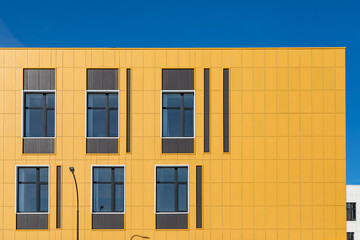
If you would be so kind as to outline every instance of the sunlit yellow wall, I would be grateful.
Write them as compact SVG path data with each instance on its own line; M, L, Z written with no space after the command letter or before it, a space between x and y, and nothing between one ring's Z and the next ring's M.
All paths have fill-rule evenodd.
M141 234L157 240L170 239L245 239L346 239L345 192L345 48L285 48L281 49L0 49L0 239L60 239L67 240L76 239L76 198L73 178L67 167L74 166L79 185L80 203L80 239L129 239L134 234ZM160 109L161 68L195 68L196 121L195 154L161 154ZM21 121L21 100L23 85L23 68L56 68L57 111L56 154L22 154ZM85 108L86 68L119 68L120 112L120 131L119 154L86 154L85 137ZM154 201L154 164L189 164L190 176L190 201L189 230L155 230ZM126 164L126 201L125 230L92 230L90 208L91 164ZM49 230L15 230L15 165L32 165L50 164L50 201ZM230 68L230 153L222 153L222 68ZM203 108L204 68L210 68L210 153L203 153ZM204 175L204 188L203 229L195 229L195 165L203 165ZM62 229L55 229L55 183L56 165L63 165ZM127 154L125 144L126 124L126 68L131 68L132 73L131 114L131 140L132 152Z

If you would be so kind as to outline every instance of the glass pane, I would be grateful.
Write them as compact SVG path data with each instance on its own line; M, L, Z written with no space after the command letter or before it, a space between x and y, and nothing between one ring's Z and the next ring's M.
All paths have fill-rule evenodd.
M157 169L156 180L159 181L169 181L174 182L175 180L175 169L171 167L158 167Z
M114 174L115 182L124 182L124 168L116 168L114 169L115 173Z
M181 114L180 109L163 109L162 131L163 137L177 137L181 136L181 127L180 123L181 119Z
M187 185L185 184L179 184L178 187L178 210L181 211L187 211Z
M41 109L26 109L25 112L25 136L28 137L42 137L43 135L43 110Z
M43 107L43 94L38 94L26 93L25 102L25 106L28 107Z
M187 182L188 180L188 169L184 167L180 168L178 168L178 181L183 182Z
M48 182L48 168L40 168L40 181L43 182Z
M184 106L185 108L189 107L193 108L194 102L193 104L194 97L193 93L188 93L184 94Z
M118 135L118 111L116 110L111 110L109 111L110 117L110 123L109 121L110 126L108 127L110 127L110 131L109 133L110 137L117 137Z
M104 137L106 136L105 125L105 109L88 109L88 117L87 115L88 121L87 125L88 131L88 137Z
M21 212L35 212L36 210L36 184L19 184L18 187L18 211Z
M174 184L167 184L159 183L157 184L156 195L156 211L159 212L171 212L175 211L174 204Z
M184 118L185 124L184 122L185 132L185 136L188 137L193 137L193 110L185 110L184 113L185 113Z
M50 93L46 94L46 106L50 108L55 108L55 94L48 94Z
M163 107L176 107L180 108L181 104L181 97L180 93L164 93L163 96L163 103L162 101Z
M96 93L89 93L88 96L88 107L101 107L105 108L106 104L106 97L104 93L100 94Z
M93 168L94 174L93 178L97 183L98 181L105 182L111 182L111 168L109 167L95 167L97 168Z
M117 184L116 186L115 184L115 211L124 211L124 187L121 183L121 185Z
M18 178L20 182L36 182L36 168L32 168L28 167L30 168L18 168L18 174L19 174Z
M94 184L93 195L93 211L98 212L107 212L111 211L111 184Z
M54 136L55 126L55 111L53 110L47 110L47 135L45 136L50 137L54 137L55 135Z
M117 109L118 105L118 95L116 94L109 94L109 107L116 107Z
M48 211L48 186L47 184L44 184L40 185L40 211L46 211L44 212Z

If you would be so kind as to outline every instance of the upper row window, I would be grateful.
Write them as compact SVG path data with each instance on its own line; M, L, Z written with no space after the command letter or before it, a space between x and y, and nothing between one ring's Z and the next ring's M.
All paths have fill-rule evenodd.
M118 137L118 92L94 92L88 91L87 96L87 137Z
M194 137L194 91L179 92L167 91L162 91L162 137L168 137L172 138L183 137Z
M194 137L194 121L195 117L194 110L195 106L194 95L194 91L179 92L167 91L162 91L162 137L167 138L189 137L190 138ZM86 122L87 124L86 137L118 137L118 91L103 92L87 91L87 109ZM55 92L43 92L39 93L31 92L24 92L24 137L55 137Z
M25 108L24 121L24 137L55 137L55 93L53 92L33 93L35 92L24 92L24 104Z

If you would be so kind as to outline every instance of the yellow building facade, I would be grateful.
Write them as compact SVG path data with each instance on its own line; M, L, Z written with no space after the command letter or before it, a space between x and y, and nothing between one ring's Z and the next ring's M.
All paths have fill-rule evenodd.
M19 49L3 48L0 53L0 239L8 240L15 239L76 239L76 194L73 177L68 167L74 167L79 189L80 223L80 239L129 239L136 234L158 240L167 239L211 239L215 240L256 239L346 239L346 165L345 110L345 48L273 48L240 49L236 48L194 49L52 49L23 48ZM113 91L118 95L118 129L116 153L89 152L90 137L87 139L87 118L89 82L89 70L115 69L117 82ZM53 153L41 153L27 152L24 122L26 85L26 70L51 69L54 75L54 85L51 91L55 96L55 124L53 142ZM164 75L166 70L191 70L193 88L187 91L193 95L193 117L192 151L177 153L165 150L163 109ZM124 168L124 204L122 229L94 229L93 216L93 168L97 166L119 166ZM156 200L156 168L165 166L185 167L188 171L186 208L187 226L181 229L158 229ZM20 229L19 191L21 187L18 169L27 166L45 166L48 170L48 204L47 229ZM208 75L208 90L205 83Z

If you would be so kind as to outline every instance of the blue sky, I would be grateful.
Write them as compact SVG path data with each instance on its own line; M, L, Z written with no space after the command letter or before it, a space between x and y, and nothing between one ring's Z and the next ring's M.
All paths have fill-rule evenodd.
M290 0L278 1L230 1L226 0L218 1L191 1L187 0L177 1L78 1L15 1L16 4L5 1L1 2L0 15L0 46L5 47L19 46L24 47L346 47L346 58L347 144L347 184L360 184L360 113L359 109L360 65L360 1L334 0L318 1L312 0L294 1Z

